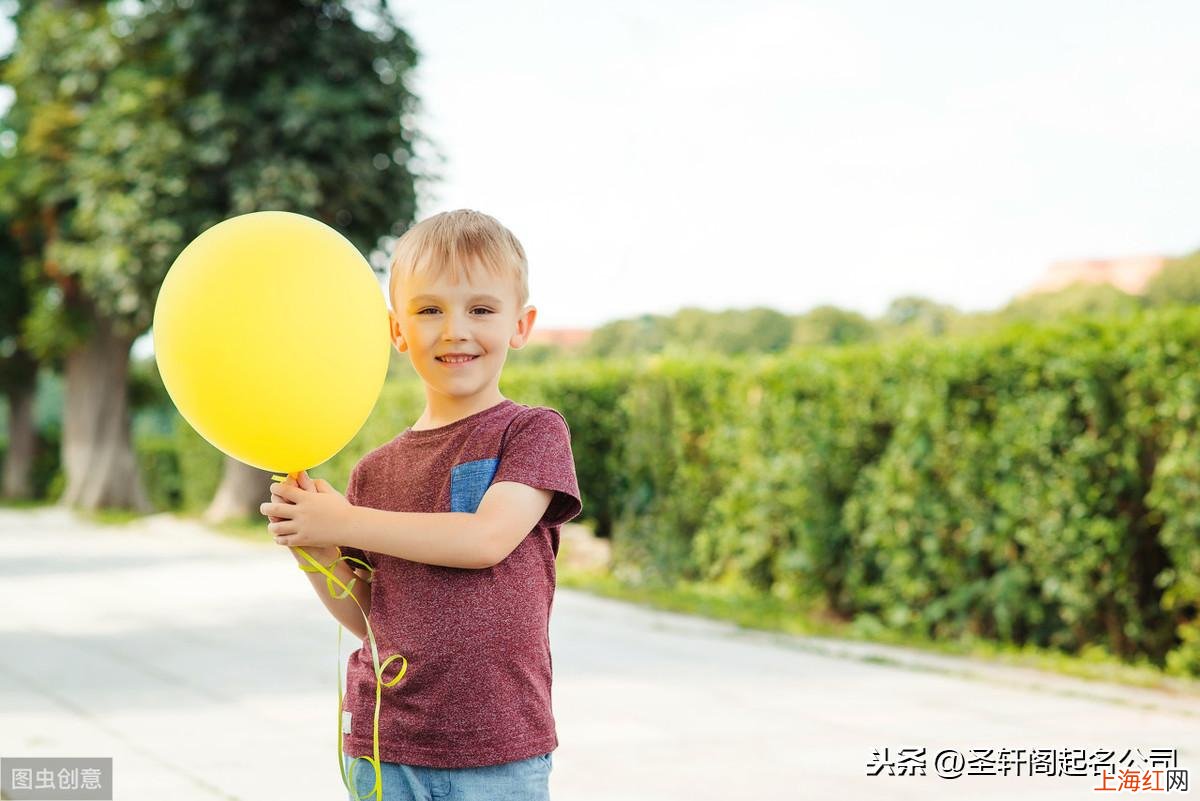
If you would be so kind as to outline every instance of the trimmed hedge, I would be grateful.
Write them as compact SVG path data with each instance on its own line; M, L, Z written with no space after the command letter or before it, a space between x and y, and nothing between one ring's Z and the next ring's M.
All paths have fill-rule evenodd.
M1200 442L1195 421L1200 410L1200 314L1186 310L1105 321L1078 319L1054 326L1020 326L983 338L828 351L795 351L742 366L731 378L729 361L662 363L637 376L625 398L632 423L624 444L627 471L640 479L625 507L635 511L614 534L626 575L653 578L702 578L815 601L846 617L933 637L975 636L1077 652L1094 644L1122 657L1144 656L1179 673L1199 673L1200 517L1192 500L1200 496Z

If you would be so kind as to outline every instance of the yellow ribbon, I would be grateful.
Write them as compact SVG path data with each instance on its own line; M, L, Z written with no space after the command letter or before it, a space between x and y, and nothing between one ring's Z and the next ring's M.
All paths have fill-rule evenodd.
M323 566L303 549L296 545L295 550L308 561L310 565L298 564L299 570L310 573L320 572L325 575L328 593L336 600L350 597L362 612L371 650L372 662L376 680L376 692L373 722L373 757L354 757L348 772L344 762L342 730L343 697L340 667L342 625L338 625L337 655L338 697L337 726L339 771L344 785L357 801L362 801L373 796L378 801L382 801L382 779L379 746L379 723L382 687L395 687L407 672L407 659L396 653L380 663L376 641L367 614L351 591L358 579L353 577L346 585L330 571L340 561L354 562L365 568L372 577L374 570L369 564L354 557L341 555L327 566ZM356 787L351 784L355 764L360 760L366 760L373 768L375 779L374 788L365 795L359 795ZM403 661L397 675L391 681L383 682L383 672L396 658ZM286 480L287 476L271 476L276 481ZM334 590L335 586L341 588L340 594Z

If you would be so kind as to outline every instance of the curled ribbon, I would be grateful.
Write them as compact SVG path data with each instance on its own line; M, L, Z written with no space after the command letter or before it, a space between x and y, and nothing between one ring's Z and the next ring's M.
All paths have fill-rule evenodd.
M340 668L342 625L338 625L337 654L338 699L337 726L339 771L344 785L357 801L373 797L378 801L382 801L382 779L379 746L379 724L382 688L395 686L406 674L408 664L406 658L399 654L391 655L380 664L377 644L367 614L352 591L359 578L351 578L347 585L330 571L340 560L356 563L367 570L369 575L373 576L374 570L369 564L354 557L341 555L327 566L322 565L297 545L294 549L308 561L309 565L299 564L299 569L308 573L321 573L325 575L328 593L337 601L349 596L362 613L370 646L376 687L372 734L373 740L372 757L354 757L348 771L344 761L344 754L342 746L342 717L344 700ZM366 760L373 768L375 780L373 789L365 795L359 795L356 786L351 786L354 766L359 760ZM398 674L388 681L383 681L383 674L387 667L397 659L402 660ZM271 476L276 481L285 481L286 476ZM335 587L341 588L341 592L336 591Z

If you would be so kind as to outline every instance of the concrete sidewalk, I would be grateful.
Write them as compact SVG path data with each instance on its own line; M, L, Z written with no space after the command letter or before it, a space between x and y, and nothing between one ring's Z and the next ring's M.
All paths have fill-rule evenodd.
M901 649L745 632L736 627L558 590L551 630L555 672L554 705L560 739L550 786L556 801L683 801L818 798L1086 798L1099 782L1090 778L935 776L931 757L942 748L1041 748L1178 749L1179 764L1200 779L1200 699L1075 680ZM160 515L121 527L95 526L58 509L0 512L0 756L113 757L117 800L331 801L346 798L337 767L336 674L358 642L344 632L341 655L335 652L336 629L288 552L266 541L260 546L217 535L199 525ZM873 749L927 748L929 776L865 776Z

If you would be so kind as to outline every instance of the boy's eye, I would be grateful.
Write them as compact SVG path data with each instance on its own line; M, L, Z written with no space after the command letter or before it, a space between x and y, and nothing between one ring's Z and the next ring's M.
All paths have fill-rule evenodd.
M440 311L439 309L432 307L427 307L418 311L417 314L424 314L427 312L433 312L435 313ZM471 310L474 312L482 312L486 314L492 314L492 310L485 307L477 307Z

